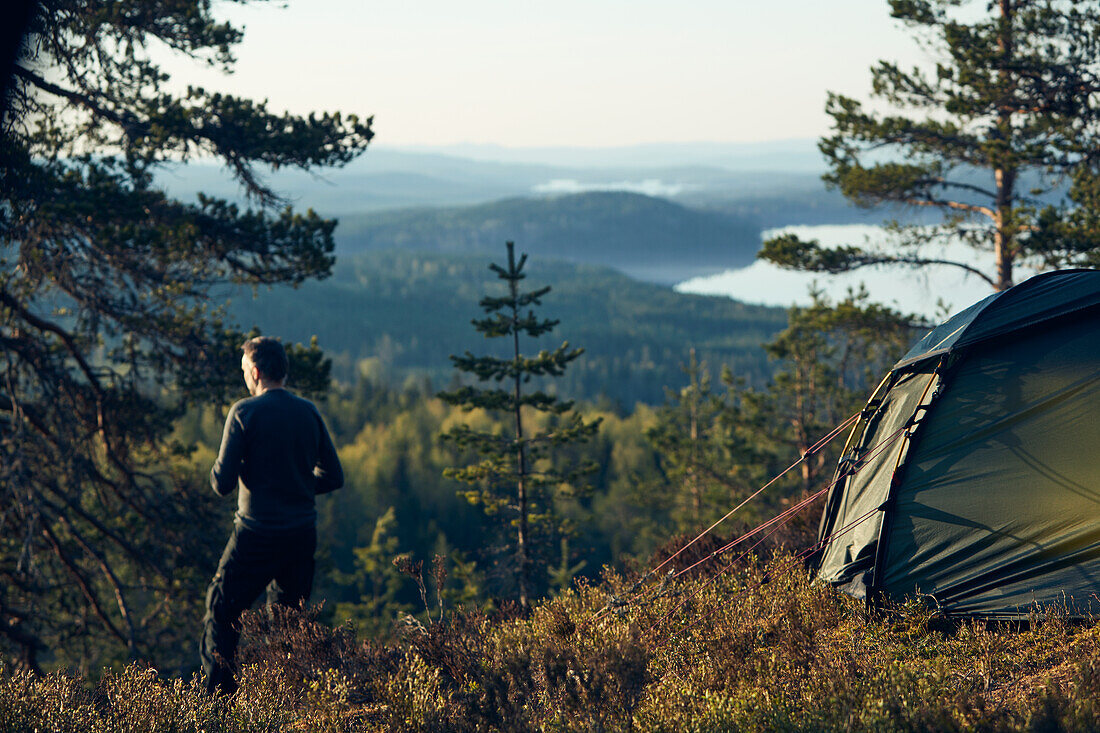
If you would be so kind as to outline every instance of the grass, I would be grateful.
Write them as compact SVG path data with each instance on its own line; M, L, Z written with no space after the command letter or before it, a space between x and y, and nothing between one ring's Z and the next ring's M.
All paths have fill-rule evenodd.
M626 598L633 580L608 571L599 585L582 585L524 615L509 609L491 616L454 610L440 623L406 622L399 643L358 642L351 627L328 628L308 612L248 616L241 651L241 690L233 699L202 697L196 682L160 678L155 671L134 666L106 675L94 685L60 672L40 679L7 671L0 675L0 731L232 731L333 730L454 731L850 731L1087 731L1100 729L1100 625L1071 623L1054 610L1017 626L964 623L947 628L916 601L872 614L861 603L827 588L812 585L802 567L781 554L767 563L754 561L716 579L692 579L643 604L633 603L597 617L611 596Z

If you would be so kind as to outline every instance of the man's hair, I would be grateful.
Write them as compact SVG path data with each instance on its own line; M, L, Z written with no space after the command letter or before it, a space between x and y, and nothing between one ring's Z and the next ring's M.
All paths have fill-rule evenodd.
M277 382L282 381L286 378L289 367L288 359L285 348L278 340L270 337L262 336L250 339L241 345L244 353L266 379Z

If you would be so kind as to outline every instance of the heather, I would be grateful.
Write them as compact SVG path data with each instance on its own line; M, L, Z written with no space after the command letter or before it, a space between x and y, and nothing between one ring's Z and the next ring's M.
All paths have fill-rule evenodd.
M171 679L135 664L106 674L94 682L59 671L40 678L5 671L0 688L0 730L225 731L314 730L471 731L487 730L634 731L914 730L1094 730L1100 723L1100 626L1070 622L1052 608L1022 624L1004 625L938 619L917 600L872 612L861 602L811 582L801 563L783 552L766 561L746 560L730 572L631 591L636 579L607 571L598 583L582 583L522 615L517 606L490 613L457 609L405 617L393 642L360 641L350 625L331 627L317 620L317 611L252 613L246 621L241 657L241 691L232 698L205 698L194 680ZM600 613L613 597L623 604Z

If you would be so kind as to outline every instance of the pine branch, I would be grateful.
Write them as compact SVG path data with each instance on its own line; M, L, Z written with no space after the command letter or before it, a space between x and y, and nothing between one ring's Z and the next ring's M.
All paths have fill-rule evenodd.
M978 277L995 288L994 280L982 271L964 262L934 258L928 258L880 253L870 253L855 247L822 248L816 241L805 242L794 235L784 235L765 242L758 256L783 268L835 274L850 271L869 266L898 264L916 267L932 265L944 265L961 269Z
M12 68L12 72L18 77L40 89L50 94L61 97L92 112L97 116L103 118L120 126L127 130L136 130L137 124L136 117L124 115L104 106L89 96L60 86L52 83L16 63Z
M48 524L44 522L42 526L42 532L53 549L55 554L65 566L77 584L82 594L106 629L121 642L128 645L128 639L114 624L102 607L97 596L92 588L91 584L62 547L60 541Z
M113 590L116 603L127 630L127 645L132 654L136 649L136 638L134 624L124 591L117 575L102 553L98 552L76 529L64 513L58 515L58 519L87 555L94 558L104 576Z
M991 207L969 204L952 200L938 199L930 197L884 197L884 199L919 207L932 207L948 209L983 215L991 220L997 220L997 214Z

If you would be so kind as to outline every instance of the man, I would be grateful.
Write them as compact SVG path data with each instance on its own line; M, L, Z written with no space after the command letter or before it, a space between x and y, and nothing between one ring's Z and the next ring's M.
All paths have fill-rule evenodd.
M343 473L332 442L316 406L284 389L289 365L282 343L270 337L257 337L244 343L241 367L251 397L234 403L227 416L220 451L211 473L212 488L223 497L238 489L238 505L233 529L207 593L203 635L199 646L207 691L231 694L238 688L231 672L239 635L239 617L267 587L269 602L297 608L308 600L312 585L316 539L314 495L331 492L343 485Z

